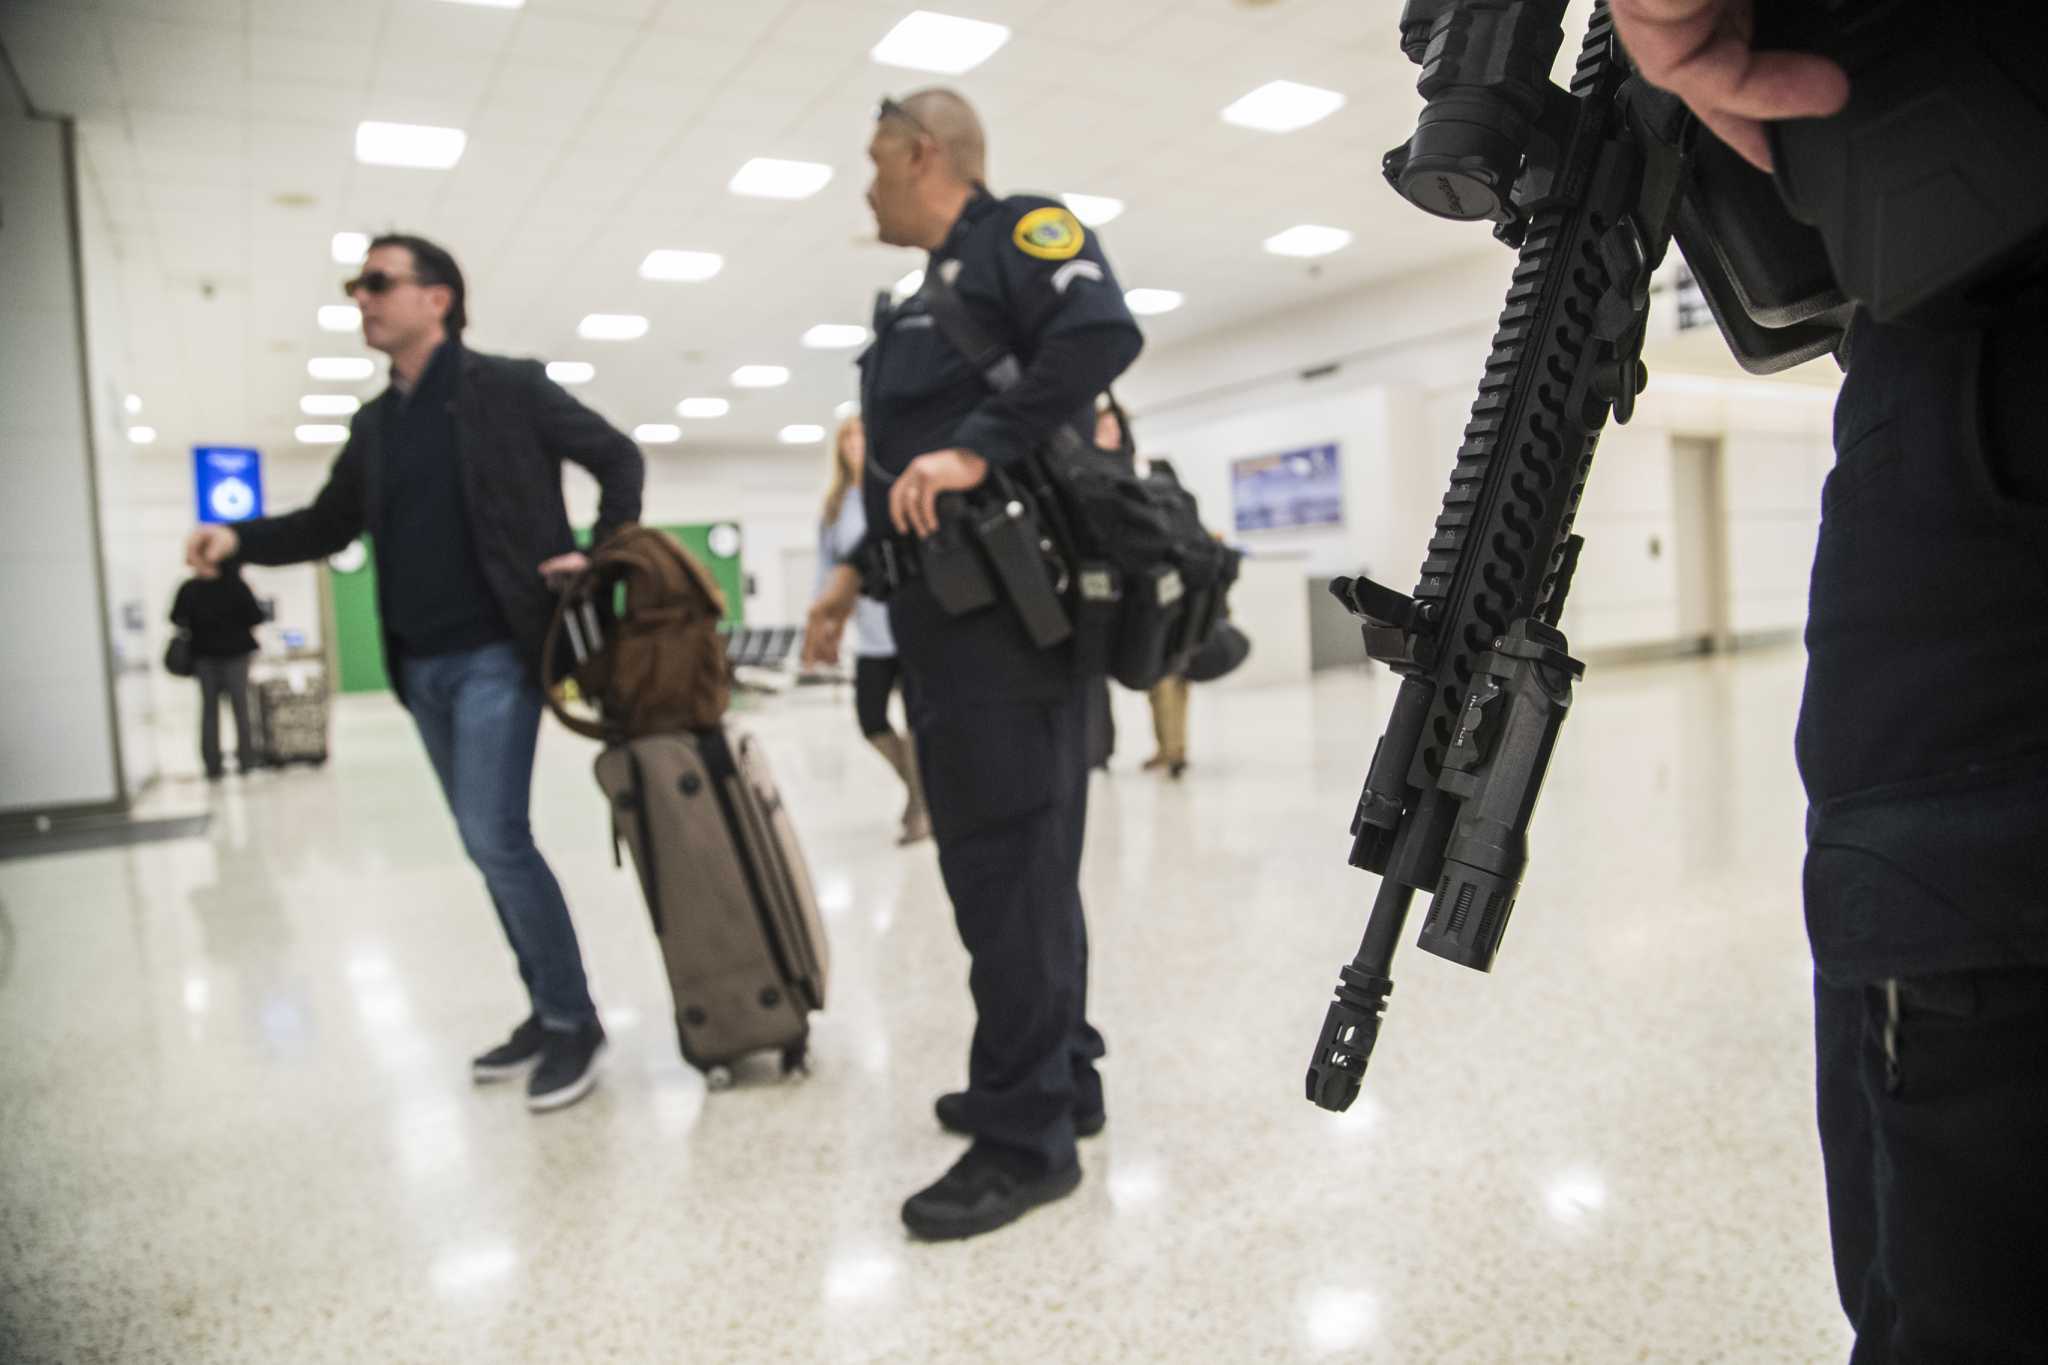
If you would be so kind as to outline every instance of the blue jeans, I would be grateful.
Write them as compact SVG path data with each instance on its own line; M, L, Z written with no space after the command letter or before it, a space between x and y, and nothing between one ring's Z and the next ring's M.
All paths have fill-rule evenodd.
M543 699L515 647L508 642L447 655L401 660L405 697L458 827L465 851L483 875L536 1014L548 1029L572 1030L596 1022L597 1012L589 993L576 933L560 885L533 840L529 818L530 789Z

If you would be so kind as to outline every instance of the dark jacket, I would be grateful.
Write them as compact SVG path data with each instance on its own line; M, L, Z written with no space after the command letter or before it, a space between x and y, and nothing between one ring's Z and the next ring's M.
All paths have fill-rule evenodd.
M238 658L254 653L259 646L251 631L265 620L261 606L239 574L230 570L213 579L189 579L178 589L170 615L171 623L191 633L193 654L200 658Z
M556 599L538 573L541 562L576 549L562 493L561 464L568 459L593 473L602 488L595 542L639 518L645 473L643 457L635 443L546 377L541 362L491 356L464 349L460 352L455 402L456 451L472 537L483 575L514 638L535 675ZM327 484L309 506L288 514L239 524L242 559L259 564L285 564L317 559L338 552L367 531L374 541L382 515L381 485L383 410L398 397L389 388L354 415L349 440L333 464ZM393 686L402 692L401 670L393 669ZM380 578L380 597L394 587Z

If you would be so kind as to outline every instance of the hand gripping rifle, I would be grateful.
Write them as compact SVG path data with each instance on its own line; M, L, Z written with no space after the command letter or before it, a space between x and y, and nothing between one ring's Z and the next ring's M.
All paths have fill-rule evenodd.
M1583 541L1571 531L1599 434L1610 416L1626 423L1645 381L1641 359L1651 280L1672 238L1688 168L1691 119L1677 101L1633 77L1603 0L1596 8L1568 93L1547 79L1562 40L1563 0L1408 0L1401 18L1402 48L1424 70L1418 87L1427 102L1413 139L1386 155L1384 174L1409 201L1442 217L1493 220L1496 235L1521 255L1415 593L1408 596L1363 577L1335 579L1330 589L1363 623L1367 653L1402 677L1353 822L1352 864L1382 877L1361 948L1342 973L1307 1075L1307 1096L1323 1108L1344 1111L1358 1093L1392 986L1391 961L1415 891L1433 894L1419 946L1471 968L1490 970L1513 908L1525 865L1528 823L1582 664L1571 657L1558 624Z

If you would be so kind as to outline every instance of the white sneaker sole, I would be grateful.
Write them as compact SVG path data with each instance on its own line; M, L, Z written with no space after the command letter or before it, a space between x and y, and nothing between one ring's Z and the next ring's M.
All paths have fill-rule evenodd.
M574 1083L543 1095L528 1095L527 1106L531 1112L540 1113L556 1110L575 1103L585 1097L596 1086L599 1063L605 1053L608 1045L600 1042L584 1072Z

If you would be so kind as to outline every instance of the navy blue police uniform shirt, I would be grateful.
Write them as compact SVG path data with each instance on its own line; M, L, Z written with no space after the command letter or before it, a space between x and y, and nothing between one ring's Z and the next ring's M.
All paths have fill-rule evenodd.
M958 262L951 286L983 329L1007 344L1025 372L1019 385L996 393L937 326L916 295L876 319L876 340L860 359L862 404L872 476L863 482L870 534L893 534L888 517L888 484L919 455L952 448L967 449L1000 467L1024 458L1064 421L1091 438L1095 398L1136 358L1143 340L1099 241L1058 201L1028 194L998 198L978 187L944 244L932 253L927 271L941 271Z

